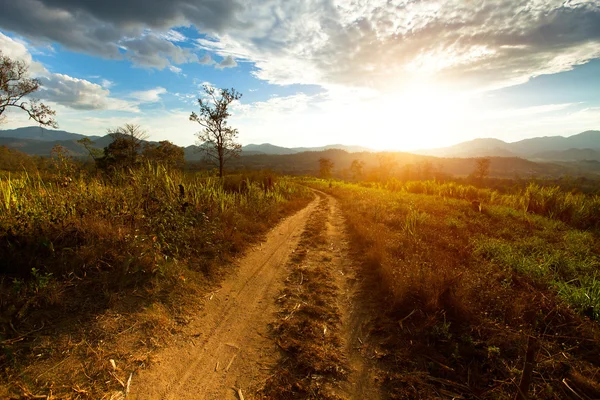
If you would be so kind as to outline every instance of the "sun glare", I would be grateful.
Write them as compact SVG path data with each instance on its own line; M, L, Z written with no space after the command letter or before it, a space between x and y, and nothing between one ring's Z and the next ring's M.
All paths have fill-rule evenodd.
M379 129L390 132L382 137L382 143L377 147L401 150L411 150L434 147L452 142L452 137L455 133L456 122L466 111L464 96L454 93L445 92L430 86L422 86L406 91L400 92L384 98L379 102L380 110L384 110L385 117L378 121Z

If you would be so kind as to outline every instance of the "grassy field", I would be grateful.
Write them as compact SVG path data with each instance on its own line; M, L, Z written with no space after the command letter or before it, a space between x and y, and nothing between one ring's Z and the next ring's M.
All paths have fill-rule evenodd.
M308 185L330 193L339 200L346 218L356 261L361 265L364 300L372 310L369 339L363 350L366 357L374 359L384 392L392 398L459 398L512 399L518 391L519 382L528 375L523 373L527 349L538 349L528 394L532 399L600 398L600 271L600 241L597 234L599 198L561 193L557 190L531 186L522 194L501 196L492 191L454 184L391 181L386 184L349 184L306 179Z
M0 185L0 375L4 384L0 389L0 396L32 396L37 391L54 393L57 398L99 398L99 394L118 389L128 376L117 376L124 368L112 371L108 359L118 359L133 367L151 363L152 349L162 346L166 338L187 322L186 310L224 271L222 266L256 240L284 216L304 206L312 196L308 189L267 173L255 173L229 176L224 179L188 174L148 164L140 168L104 177L93 177L69 171L45 176L22 174L1 176Z

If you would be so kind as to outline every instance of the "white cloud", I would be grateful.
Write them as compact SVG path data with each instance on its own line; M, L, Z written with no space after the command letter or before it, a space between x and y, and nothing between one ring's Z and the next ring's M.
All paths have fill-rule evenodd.
M228 55L221 60L221 62L216 65L216 68L220 69L237 67L236 66L238 65L234 58L230 55Z
M75 78L64 74L56 73L51 73L40 63L33 60L30 51L25 42L14 40L0 32L0 47L6 55L12 58L25 61L29 66L30 76L39 78L41 85L41 89L33 95L45 101L79 110L117 110L131 112L138 112L137 106L127 101L111 97L108 87L112 86L112 82L105 79L101 80L102 86L84 79ZM57 114L57 118L59 121L61 116Z
M82 110L116 110L134 112L139 111L135 105L127 101L111 97L110 91L99 85L83 79L74 78L70 76L62 74L52 74L39 78L42 84L39 94L40 98L75 109Z
M0 32L0 50L4 55L9 57L14 60L19 60L25 62L29 67L29 73L33 76L47 75L49 73L45 67L40 63L33 60L30 52L25 44L21 41L13 39Z
M157 102L161 100L160 96L168 92L164 87L158 87L156 88L144 91L137 91L130 93L129 97L136 99L140 102L147 103Z
M173 73L180 74L182 73L182 69L174 66L172 64L170 67L169 65L169 70L173 72Z
M101 79L100 83L102 87L106 89L110 89L115 84L114 82L107 79Z

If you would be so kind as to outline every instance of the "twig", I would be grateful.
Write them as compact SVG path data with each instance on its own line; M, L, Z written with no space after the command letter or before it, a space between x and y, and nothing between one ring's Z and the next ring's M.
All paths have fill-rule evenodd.
M130 375L127 381L125 393L125 398L129 394L131 382L132 381L132 377L133 373L130 373Z
M35 379L38 379L43 375L53 370L61 365L65 362L70 358L70 355L52 367L45 371L39 374Z
M217 360L214 371L217 372L219 367L219 363Z
M562 382L566 387L568 389L579 399L584 400L584 398L579 395L575 390L570 387L566 380L566 378L565 377L562 381Z
M239 400L244 400L244 397L241 389L237 389L237 393L239 398Z
M125 383L120 379L116 376L116 374L111 371L109 371L109 374L118 381L120 385L124 388L126 387Z
M527 349L524 366L519 385L517 394L515 396L514 400L527 400L529 388L531 381L533 369L535 365L535 357L537 352L539 348L539 344L537 339L533 336L529 336L528 340Z
M227 372L231 366L233 362L237 355L238 354L234 354L231 359L225 370Z

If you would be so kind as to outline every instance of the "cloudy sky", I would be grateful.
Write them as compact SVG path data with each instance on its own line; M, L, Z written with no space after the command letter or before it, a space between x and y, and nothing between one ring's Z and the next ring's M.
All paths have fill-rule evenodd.
M189 119L205 82L216 87L233 87L244 95L234 107L232 125L239 129L242 144L270 142L281 146L314 146L334 143L359 144L375 148L412 149L443 146L478 137L495 137L508 141L538 136L557 135L569 136L588 129L600 129L600 1L570 0L292 0L113 0L93 1L71 0L0 0L0 50L6 55L29 62L31 75L38 77L44 86L37 96L56 110L61 130L98 136L125 123L138 123L156 140L167 139L182 146L192 144L200 127ZM24 115L12 111L0 129L31 125Z

